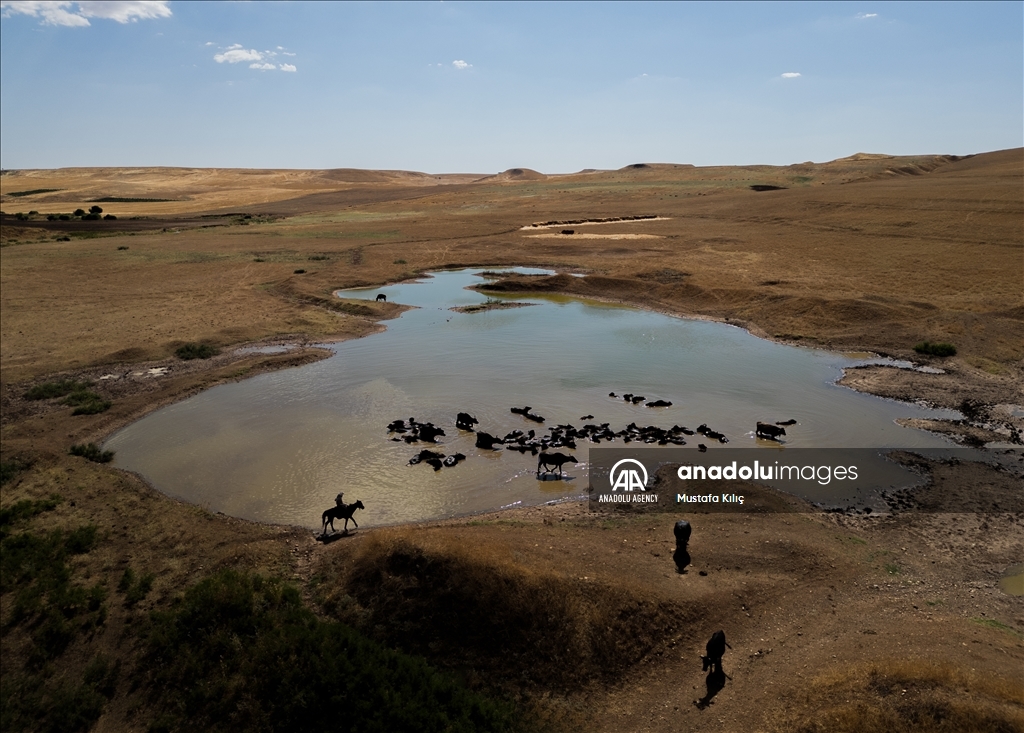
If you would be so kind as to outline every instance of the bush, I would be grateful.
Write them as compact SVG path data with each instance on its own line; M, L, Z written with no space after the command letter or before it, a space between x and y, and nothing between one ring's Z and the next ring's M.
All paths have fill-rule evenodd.
M90 214L94 214L97 215L102 213L103 209L97 205L93 205L95 206L90 207L89 212Z
M93 399L80 404L72 411L72 415L90 415L102 413L110 408L112 404L110 401L99 399Z
M915 352L928 355L943 357L953 356L957 353L957 349L953 344L942 342L934 342L924 341L917 344L913 347Z
M296 269L293 274L304 274L306 271L303 269Z
M104 221L105 220L116 220L117 218L115 215L111 214L107 214L103 216Z
M79 208L80 209L76 209L73 213L73 216L77 217L81 217L85 215L86 213L83 209Z
M0 512L0 588L11 600L4 630L5 636L14 626L24 626L30 643L24 648L24 653L5 657L4 673L0 680L0 707L3 731L41 731L47 733L72 733L89 730L101 715L105 701L114 695L120 665L97 655L85 668L81 685L71 680L66 668L54 676L53 663L79 635L103 624L106 617L104 588L98 583L88 587L73 582L69 558L90 552L97 543L97 528L91 524L69 531L59 529L42 533L12 532L12 525L54 508L61 499L55 496L45 500L23 500ZM15 665L20 655L25 661L23 668Z
M87 444L77 444L72 446L69 450L70 454L76 456L83 457L91 461L99 463L107 463L113 460L114 455L114 451L103 451L92 442Z
M25 393L24 398L31 400L36 400L47 399L66 396L74 392L86 391L92 384L88 382L80 382L73 380L62 380L55 382L47 382L36 386L30 389Z
M111 402L102 398L99 394L88 390L78 390L73 392L64 400L64 404L75 407L71 415L84 415L97 414L105 411L111 407Z
M72 217L71 215L65 214L60 214L57 218L61 221L70 221Z
M93 213L82 215L81 219L84 221L88 220L91 221L96 221L101 219L101 215Z
M209 345L190 342L176 349L175 353L181 360L205 359L210 358L220 353L219 349Z
M129 565L125 570L118 584L118 591L125 596L125 606L132 607L145 598L152 588L153 581L155 580L155 574L148 572L143 574L140 578L136 579L135 573Z
M429 667L423 660L384 648L342 623L320 621L302 602L298 590L275 580L224 570L192 587L173 611L153 614L144 666L151 671L150 688L161 713L160 725L168 730L241 730L286 731L338 728L338 714L344 715L344 728L369 733L402 730L466 732L514 729L516 721L511 707L471 692Z
M17 474L31 466L31 462L26 459L15 457L7 460L0 461L0 486L13 479Z
M396 259L395 261L394 259L394 264L407 264L407 261L403 259Z

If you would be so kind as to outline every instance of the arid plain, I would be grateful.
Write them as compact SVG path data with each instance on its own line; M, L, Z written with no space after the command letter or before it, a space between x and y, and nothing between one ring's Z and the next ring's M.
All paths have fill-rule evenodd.
M341 620L462 677L471 688L516 699L534 725L557 730L1024 730L1024 600L997 587L1001 571L1024 558L1024 527L1019 476L978 465L921 464L933 480L900 511L885 517L814 512L691 516L693 567L681 576L671 565L671 516L602 517L575 503L364 533L324 546L303 529L252 524L166 498L135 476L67 454L70 445L100 441L117 427L211 385L324 357L316 343L370 334L401 312L396 304L339 300L335 289L397 282L437 268L525 265L556 269L554 277L507 279L498 288L542 290L618 301L669 313L727 321L770 339L843 351L869 351L943 369L941 374L873 366L849 371L843 384L882 396L959 409L966 419L923 425L971 444L1018 439L1024 418L1024 149L964 157L858 155L824 164L706 168L655 163L551 177L522 168L488 176L335 170L76 169L3 172L0 265L0 386L2 393L3 508L59 494L64 501L25 526L96 524L101 539L92 551L73 558L75 579L109 588L105 622L72 641L42 687L80 679L98 652L121 661L121 681L112 687L95 730L146 730L163 710L146 693L153 683L133 630L205 576L223 567L256 570L293 581L320 617ZM86 380L112 406L96 415L76 415L58 399L27 400L30 387L61 379ZM11 623L14 593L4 589L2 675L16 679L32 658L32 630ZM728 631L727 686L706 706L699 656L709 635L720 627ZM128 567L153 574L152 591L138 603L121 603L115 589ZM303 344L287 354L237 354L235 346L276 342ZM211 359L180 361L174 351L189 341L221 348ZM921 341L953 343L958 354L942 358L915 353ZM47 220L97 205L116 220Z

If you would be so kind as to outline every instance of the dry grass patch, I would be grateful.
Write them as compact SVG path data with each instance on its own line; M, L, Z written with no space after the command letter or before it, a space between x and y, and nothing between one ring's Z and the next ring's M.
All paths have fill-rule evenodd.
M875 662L858 668L828 672L815 679L795 712L777 720L774 730L802 733L892 733L944 732L957 733L1016 733L1024 729L1024 690L1018 681L970 671L947 664L915 660L892 660Z

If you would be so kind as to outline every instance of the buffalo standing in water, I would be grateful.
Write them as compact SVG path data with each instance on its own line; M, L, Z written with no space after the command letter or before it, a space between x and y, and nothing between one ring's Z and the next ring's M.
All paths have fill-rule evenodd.
M544 453L542 452L539 457L537 472L538 476L541 472L541 466L545 467L545 473L553 472L556 468L560 476L562 473L562 466L566 463L570 463L577 464L578 462L573 456L560 453Z

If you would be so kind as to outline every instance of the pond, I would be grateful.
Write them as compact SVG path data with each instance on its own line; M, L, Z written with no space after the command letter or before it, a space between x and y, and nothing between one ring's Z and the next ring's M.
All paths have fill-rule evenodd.
M465 287L483 282L477 270L437 272L419 281L340 293L343 297L371 299L383 292L390 301L415 306L374 336L329 345L335 355L320 362L217 387L157 411L111 436L104 447L116 451L115 465L140 473L160 491L230 515L262 521L318 527L320 514L342 490L347 501L362 500L368 509L356 515L361 527L433 519L584 495L587 487L587 442L572 452L580 462L565 481L537 481L535 456L476 449L473 434L455 429L456 412L469 412L480 421L478 428L500 437L515 429L543 431L554 424L608 423L616 431L629 424L695 428L703 423L729 437L729 446L711 443L710 450L779 446L753 437L756 421L798 421L787 429L786 448L945 448L952 444L929 433L896 426L897 417L955 417L955 413L877 398L834 385L843 367L863 362L837 353L775 344L728 325L560 296L502 295L530 306L461 313L451 308L486 303L489 297ZM387 424L412 417L445 429L437 447L394 441ZM407 465L423 447L468 457L456 466L435 471L425 464ZM613 391L673 402L671 407L651 408L608 396ZM509 411L527 405L547 420L542 426ZM705 439L687 438L688 448Z

